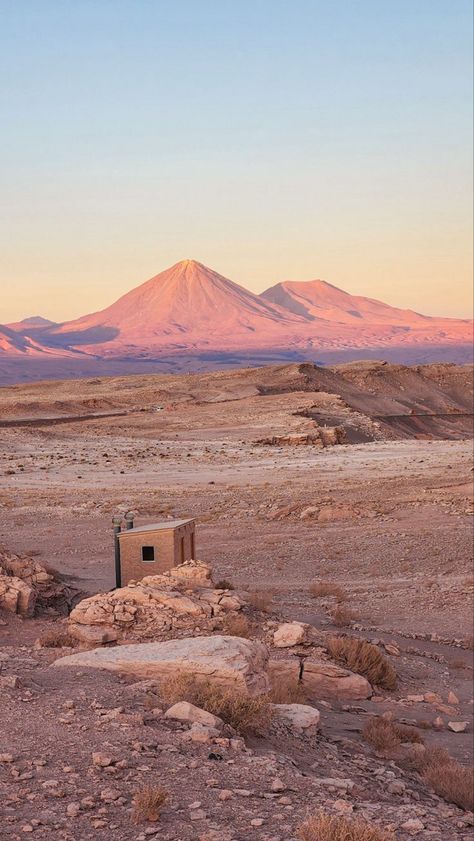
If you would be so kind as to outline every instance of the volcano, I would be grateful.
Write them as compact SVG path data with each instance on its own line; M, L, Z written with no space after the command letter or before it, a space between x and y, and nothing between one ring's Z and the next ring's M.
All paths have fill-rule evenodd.
M261 296L264 300L280 306L307 319L324 321L333 324L346 324L355 326L364 324L423 325L430 324L434 319L411 310L393 307L378 300L360 296L354 296L323 280L303 282L288 281L279 283L263 292Z
M256 345L270 347L292 333L298 334L306 319L256 295L243 287L194 260L183 260L127 293L106 309L40 332L52 344L73 346L101 354L133 353L136 348L147 354L157 348L183 349L196 348L241 348Z

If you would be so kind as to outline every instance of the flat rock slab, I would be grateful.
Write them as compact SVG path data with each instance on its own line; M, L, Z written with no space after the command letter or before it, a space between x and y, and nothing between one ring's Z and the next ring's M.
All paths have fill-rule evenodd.
M216 635L204 637L193 637L162 642L125 645L109 648L99 648L60 658L52 664L57 667L99 668L134 675L143 678L163 678L180 673L191 675L200 680L208 680L214 683L235 688L252 696L268 692L269 684L266 672L268 653L264 643L231 636Z
M306 705L296 703L292 704L285 704L273 705L273 708L280 720L284 722L292 731L298 734L303 733L307 735L314 735L317 733L320 717L320 713L316 708Z
M326 699L355 700L368 699L372 694L372 688L369 682L362 676L334 664L325 661L317 662L307 660L304 665L304 670L301 684L308 698L312 700ZM299 662L286 660L272 660L269 664L269 669L273 682L277 683L280 678L288 680L293 684L297 684L299 679Z

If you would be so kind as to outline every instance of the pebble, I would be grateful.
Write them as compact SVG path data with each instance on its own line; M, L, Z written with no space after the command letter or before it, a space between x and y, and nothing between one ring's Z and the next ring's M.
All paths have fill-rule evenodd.
M272 781L271 786L271 791L276 793L284 791L286 788L286 786L280 778L276 778Z
M467 728L469 722L465 721L449 721L447 727L453 732L457 733L464 732Z
M424 829L424 825L422 821L416 818L410 819L404 822L401 826L401 828L413 834L416 834Z
M92 752L92 761L93 765L100 767L107 767L111 765L113 761L112 758L101 752Z
M353 809L353 805L347 801L339 799L332 804L334 809L335 809L340 813L344 814L348 814L352 813Z

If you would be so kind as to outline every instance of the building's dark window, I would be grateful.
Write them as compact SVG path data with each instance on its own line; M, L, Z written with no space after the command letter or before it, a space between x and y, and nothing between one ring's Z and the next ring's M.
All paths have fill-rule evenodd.
M143 546L142 549L142 560L145 562L151 562L155 560L155 554L154 547L152 546Z

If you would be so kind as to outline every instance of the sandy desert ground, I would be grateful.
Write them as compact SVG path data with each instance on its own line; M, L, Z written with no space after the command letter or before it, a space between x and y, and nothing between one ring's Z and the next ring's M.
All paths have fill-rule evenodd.
M44 616L24 620L2 614L0 638L3 674L15 673L21 682L3 709L5 729L0 750L13 759L1 766L9 792L4 813L8 838L16 839L31 831L37 838L81 839L87 837L129 839L244 839L279 841L296 838L298 822L310 805L347 804L338 808L386 820L400 839L468 839L469 814L440 799L389 759L370 756L360 734L368 715L384 713L418 727L428 745L446 748L463 766L472 762L472 723L462 732L452 732L447 721L472 721L472 566L473 480L467 369L437 372L435 387L420 398L419 382L410 391L411 371L400 366L369 373L352 366L343 395L330 390L330 371L322 387L301 380L301 366L284 366L266 373L264 391L255 372L171 378L129 378L9 387L0 390L0 544L52 566L85 595L113 588L112 514L133 509L138 524L174 517L196 517L198 558L212 565L215 580L228 579L238 591L258 591L270 602L267 616L310 623L322 632L341 632L331 618L333 599L312 597L309 586L317 579L341 586L354 617L350 633L375 642L392 662L398 674L398 689L355 704L335 702L321 706L321 736L316 744L257 739L238 760L211 764L205 748L181 749L170 732L154 733L136 718L122 730L110 718L96 730L97 710L123 708L129 717L138 714L127 683L110 674L56 676L47 668L58 652L33 647L39 633L65 620ZM130 787L151 772L171 778L175 807L160 823L141 828L129 824ZM283 437L311 435L316 428L342 426L348 443L327 446L286 444ZM115 752L126 764L110 772L89 768L91 749ZM323 797L310 780L316 764L323 778L355 779L355 789L342 785ZM279 805L272 796L271 780L284 776ZM91 807L69 808L81 798L93 797ZM143 730L158 738L159 750L147 743ZM377 786L383 774L401 786ZM274 445L259 443L270 436L281 437ZM93 796L112 786L117 795ZM230 789L229 803L218 792Z

